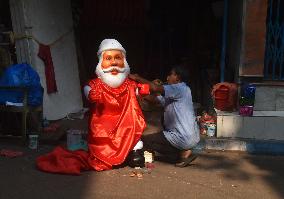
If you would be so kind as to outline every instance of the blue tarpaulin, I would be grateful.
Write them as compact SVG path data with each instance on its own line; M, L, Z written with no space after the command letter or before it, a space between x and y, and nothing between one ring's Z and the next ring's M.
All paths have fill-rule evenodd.
M3 74L0 78L0 86L15 86L26 87L28 90L28 105L33 106L38 106L42 104L43 98L43 89L40 83L40 79L38 73L28 64L16 64L10 66L6 68ZM19 103L23 102L23 93L22 91L0 90L0 102L1 104L5 104L6 102Z

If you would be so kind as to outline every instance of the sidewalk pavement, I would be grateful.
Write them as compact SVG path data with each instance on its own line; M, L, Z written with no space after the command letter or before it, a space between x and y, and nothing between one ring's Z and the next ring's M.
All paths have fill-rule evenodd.
M11 158L0 156L0 198L3 199L66 199L90 199L95 198L112 199L149 199L153 198L158 199L167 198L171 199L196 198L209 198L213 199L222 198L258 199L263 198L284 198L284 156L275 156L253 155L237 152L213 151L208 150L204 151L200 151L199 157L189 166L185 168L177 168L170 164L154 161L155 168L149 173L143 173L142 169L143 176L139 178L137 176L131 177L132 172L134 169L127 167L101 172L97 172L93 171L83 172L81 176L72 176L46 173L39 171L35 168L35 159L38 155L46 153L51 150L55 146L49 145L41 145L38 151L31 150L13 140L0 140L0 149L10 149L25 152L22 156Z

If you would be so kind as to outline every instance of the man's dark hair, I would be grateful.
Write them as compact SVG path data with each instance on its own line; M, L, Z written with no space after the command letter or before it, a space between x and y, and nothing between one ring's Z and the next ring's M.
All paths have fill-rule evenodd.
M180 81L187 83L189 82L189 72L187 68L183 66L177 65L173 67L172 70L174 70L178 77L179 77Z

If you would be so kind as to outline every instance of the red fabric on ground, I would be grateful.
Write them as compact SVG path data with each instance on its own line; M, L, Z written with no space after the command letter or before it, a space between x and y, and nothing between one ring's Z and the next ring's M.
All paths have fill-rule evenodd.
M7 149L4 149L0 150L0 156L4 156L7 157L12 158L20 156L22 156L24 153L20 151L18 151Z
M52 152L45 155L43 155L37 158L36 163L38 168L43 171L55 173L69 174L78 175L80 174L80 170L81 171L91 170L90 169L88 162L88 158L89 156L88 152L84 151L85 150L70 151L60 146L57 146Z
M39 50L38 55L43 61L45 65L45 71L46 81L47 93L52 93L57 92L57 88L55 76L54 68L51 54L50 47L46 45L42 44L39 45Z

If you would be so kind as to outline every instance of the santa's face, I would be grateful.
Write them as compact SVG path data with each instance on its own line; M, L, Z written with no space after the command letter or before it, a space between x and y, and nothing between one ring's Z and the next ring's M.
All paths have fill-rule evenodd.
M126 61L125 55L120 51L118 50L107 50L109 51L104 51L100 57L100 59L96 69L96 73L98 77L102 79L102 81L112 88L116 88L120 86L124 81L128 75L130 71L130 69Z
M119 73L119 69L123 69L124 67L124 57L121 51L115 50L108 50L110 51L105 51L103 54L103 60L101 64L102 69L110 71L112 75L117 75ZM117 67L118 68L113 68L113 67Z

